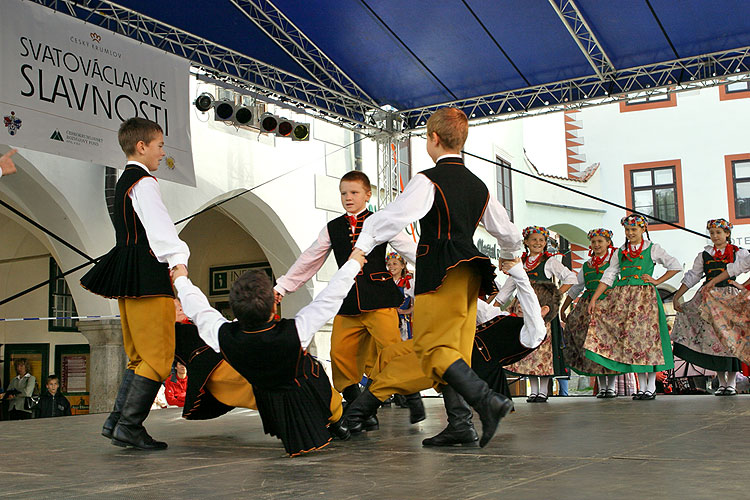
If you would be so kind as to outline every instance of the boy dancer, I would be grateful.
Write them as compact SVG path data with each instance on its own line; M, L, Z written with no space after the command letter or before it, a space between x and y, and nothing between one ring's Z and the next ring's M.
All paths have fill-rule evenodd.
M132 118L122 123L118 133L118 140L127 158L127 164L115 187L115 216L113 220L116 237L116 246L81 278L81 285L92 292L105 297L118 299L125 350L129 361L112 412L104 423L102 434L118 446L129 446L149 450L166 449L168 444L152 439L143 426L161 384L170 373L174 357L174 334L175 312L169 270L179 268L185 272L190 250L179 238L173 223L162 201L157 180L152 176L165 154L162 129L157 123L141 118Z
M501 260L520 257L522 245L521 232L511 223L504 208L488 191L484 183L464 166L460 153L468 134L468 120L463 112L455 108L441 108L427 120L427 152L436 163L435 167L415 176L396 200L366 220L355 246L366 252L397 234L411 221L420 219L421 234L417 252L413 337L415 350L423 371L432 380L435 387L450 386L478 412L483 425L483 434L479 446L485 446L493 436L500 420L512 409L512 401L493 391L470 369L472 343L474 338L477 296L496 291L493 281L494 269L488 257L480 253L471 239L479 222L483 222L487 230L498 239Z
M374 342L377 351L388 345L401 341L397 309L403 303L403 297L385 264L386 243L390 240L390 244L409 261L414 262L416 245L404 232L396 231L388 238L368 249L371 254L361 273L356 278L355 285L344 300L340 310L334 319L331 340L331 363L333 384L337 391L342 392L345 400L350 403L360 394L359 385L363 373L374 364L374 359L369 359L367 346L362 344L369 336ZM278 302L286 294L297 290L319 270L332 250L339 268L345 263L359 236L365 220L373 214L365 207L371 196L371 185L367 175L359 171L351 171L342 176L340 183L341 202L347 213L331 221L320 232L318 238L308 249L303 252L287 273L279 278L274 289ZM377 420L372 420L368 425L368 431L377 428Z
M508 273L518 286L517 307L513 307L513 314L505 313L481 300L477 301L477 324L471 357L473 370L496 391L508 395L508 390L502 367L521 359L536 349L546 337L545 323L550 320L550 311L556 311L560 302L560 296L553 287L540 284L531 285L522 267L516 260L503 263L503 271ZM421 390L432 386L432 380L424 375L419 367L412 340L388 347L381 354L369 391L363 394L361 398L372 396L379 401L394 392ZM450 446L458 444L465 446L476 446L478 437L471 421L472 412L462 397L446 386L443 391L444 402L448 416L448 427L436 436L423 440L424 446ZM353 417L352 410L347 410L346 423L352 431L357 431L357 419ZM362 407L359 400L353 408ZM370 408L377 406L375 402Z
M228 301L238 321L229 322L216 310L211 307L202 292L189 281L185 270L178 269L173 272L174 282L185 314L192 319L203 342L221 356L252 385L258 410L262 419L265 433L281 438L287 452L292 456L318 449L328 444L332 434L346 440L350 433L338 423L342 412L340 395L332 389L322 365L306 351L317 330L334 316L366 261L363 252L354 249L349 259L335 274L327 287L307 306L301 309L293 319L274 320L276 308L272 286L266 273L258 271L245 273L233 284ZM204 412L203 418L212 418Z

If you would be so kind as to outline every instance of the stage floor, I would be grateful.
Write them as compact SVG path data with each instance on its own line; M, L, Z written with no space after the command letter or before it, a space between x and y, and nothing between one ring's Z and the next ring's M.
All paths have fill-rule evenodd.
M98 434L105 414L0 423L2 450L0 477L5 481L0 497L51 498L212 498L423 499L523 499L744 498L750 490L746 454L750 436L750 395L733 397L693 396L659 396L655 401L599 400L592 397L551 398L548 404L529 404L517 399L515 412L505 419L492 442L485 448L425 449L420 441L442 429L445 423L441 399L425 399L429 419L417 425L408 425L408 410L393 407L380 410L381 429L343 442L334 442L322 451L291 459L286 457L279 442L263 434L258 413L239 409L213 421L182 421L179 409L153 411L146 424L152 435L169 443L168 451L145 452L115 447Z

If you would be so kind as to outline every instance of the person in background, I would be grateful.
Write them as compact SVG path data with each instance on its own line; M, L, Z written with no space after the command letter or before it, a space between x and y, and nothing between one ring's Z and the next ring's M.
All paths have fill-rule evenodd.
M187 369L185 365L178 361L176 363L175 370L169 378L165 382L165 394L168 404L173 406L184 407L187 387Z
M13 361L17 375L10 383L6 391L3 395L3 399L8 401L9 419L13 420L32 419L32 411L25 408L25 399L33 395L36 385L36 378L29 373L29 364L26 358L17 358Z
M60 381L58 375L52 374L46 378L46 392L40 398L39 403L36 409L37 414L37 418L44 418L66 416L71 416L71 406L68 400L59 390Z

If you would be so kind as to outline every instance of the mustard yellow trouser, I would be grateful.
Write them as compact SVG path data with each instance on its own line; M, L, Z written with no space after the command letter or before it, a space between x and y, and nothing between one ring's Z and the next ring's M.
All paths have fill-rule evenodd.
M378 352L388 345L401 342L397 311L396 307L360 313L355 316L348 316L338 315L334 318L331 341L331 358L333 386L339 393L347 387L360 381L364 370L375 364L371 359L370 350L363 346L363 342L369 338L373 341Z
M431 379L435 388L445 384L442 375L454 362L462 358L470 366L476 324L476 303L481 282L481 278L469 263L463 263L447 271L446 276L441 286L434 292L416 295L413 317L413 330L414 350L419 361L422 372Z
M219 363L219 364L210 375L205 387L217 400L226 405L234 407L240 407L253 409L257 409L252 387L250 383L224 360ZM342 415L342 397L338 392L332 389L332 395L330 404L330 408L332 415L328 420L334 422L338 421Z
M371 375L373 381L368 390L380 401L384 401L393 394L409 395L427 389L433 386L433 380L425 375L421 368L419 360L414 350L414 340L410 339L396 344L389 345L381 351Z
M170 374L174 358L175 346L175 309L173 297L146 297L144 298L118 298L123 337L123 344L129 361L127 368L133 370L135 374L162 383Z

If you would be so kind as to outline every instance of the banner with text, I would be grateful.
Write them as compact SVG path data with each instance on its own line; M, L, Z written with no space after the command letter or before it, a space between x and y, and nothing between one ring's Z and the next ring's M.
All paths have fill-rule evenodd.
M190 137L189 61L39 5L17 0L3 0L0 4L0 116L4 122L0 134L0 143L120 168L124 165L124 156L117 140L117 131L122 121L135 116L157 121L163 129L166 155L155 175L160 178L195 187Z

